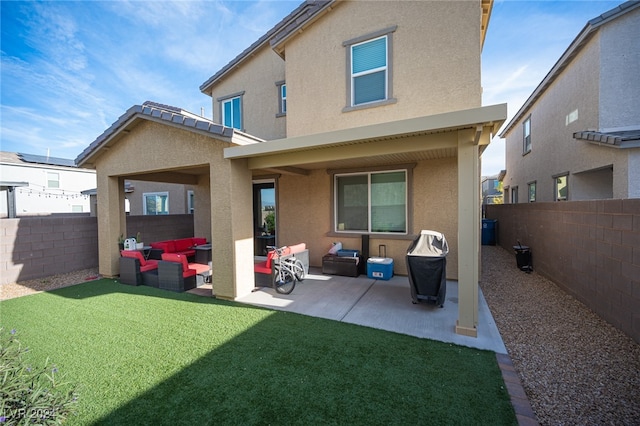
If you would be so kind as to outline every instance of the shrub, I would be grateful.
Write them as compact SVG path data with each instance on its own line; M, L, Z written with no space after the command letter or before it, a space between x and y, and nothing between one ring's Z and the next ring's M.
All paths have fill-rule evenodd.
M76 387L64 382L60 373L55 365L51 364L46 360L44 366L37 368L31 368L22 356L28 352L28 348L23 348L16 337L16 330L8 331L0 327L0 423L15 425L37 424L48 425L60 425L72 413L77 400L76 393Z

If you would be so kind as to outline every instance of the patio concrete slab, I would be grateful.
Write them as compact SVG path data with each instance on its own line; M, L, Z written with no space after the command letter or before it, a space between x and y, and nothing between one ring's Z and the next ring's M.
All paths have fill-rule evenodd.
M446 298L443 308L427 303L412 304L408 278L404 276L395 276L388 281L370 279L363 275L356 278L328 275L324 275L313 269L302 283L298 283L290 295L280 295L270 288L259 288L252 293L239 299L238 302L360 325L425 338L493 351L502 354L507 354L506 349L482 293L479 288L478 338L455 334L455 325L458 318L458 282L448 280Z

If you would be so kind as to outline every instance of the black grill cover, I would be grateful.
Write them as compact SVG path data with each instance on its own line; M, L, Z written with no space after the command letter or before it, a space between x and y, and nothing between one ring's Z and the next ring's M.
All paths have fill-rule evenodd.
M438 305L443 306L446 294L446 257L449 251L447 241L443 234L435 231L422 230L420 235L415 238L408 248L406 259L412 298L413 303L424 301L434 302Z

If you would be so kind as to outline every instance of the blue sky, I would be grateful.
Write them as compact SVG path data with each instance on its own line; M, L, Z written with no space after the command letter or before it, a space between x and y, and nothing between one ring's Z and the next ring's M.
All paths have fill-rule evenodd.
M232 1L218 0L196 1L67 1L24 2L1 0L1 89L0 102L1 150L75 159L77 155L131 106L149 100L176 106L197 113L204 107L205 115L211 118L211 99L198 90L201 84L295 8L301 1ZM496 0L483 53L483 105L507 103L509 118L514 114L589 20L618 5L622 1L548 1ZM497 174L504 166L504 142L496 138L483 155L483 175Z

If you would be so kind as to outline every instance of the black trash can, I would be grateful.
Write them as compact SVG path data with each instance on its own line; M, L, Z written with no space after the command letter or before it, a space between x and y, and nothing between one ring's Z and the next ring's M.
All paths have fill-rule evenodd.
M482 226L481 239L482 245L496 245L496 236L497 220L489 219L482 219Z
M516 253L517 267L521 270L526 272L530 272L534 269L532 268L531 255L531 251L529 247L521 245L518 241L518 245L514 246L513 247Z
M433 231L423 230L420 235L415 238L408 248L406 257L408 274L410 285L412 301L415 304L421 301L434 302L442 308L446 294L446 257L449 251L447 241L443 234Z

